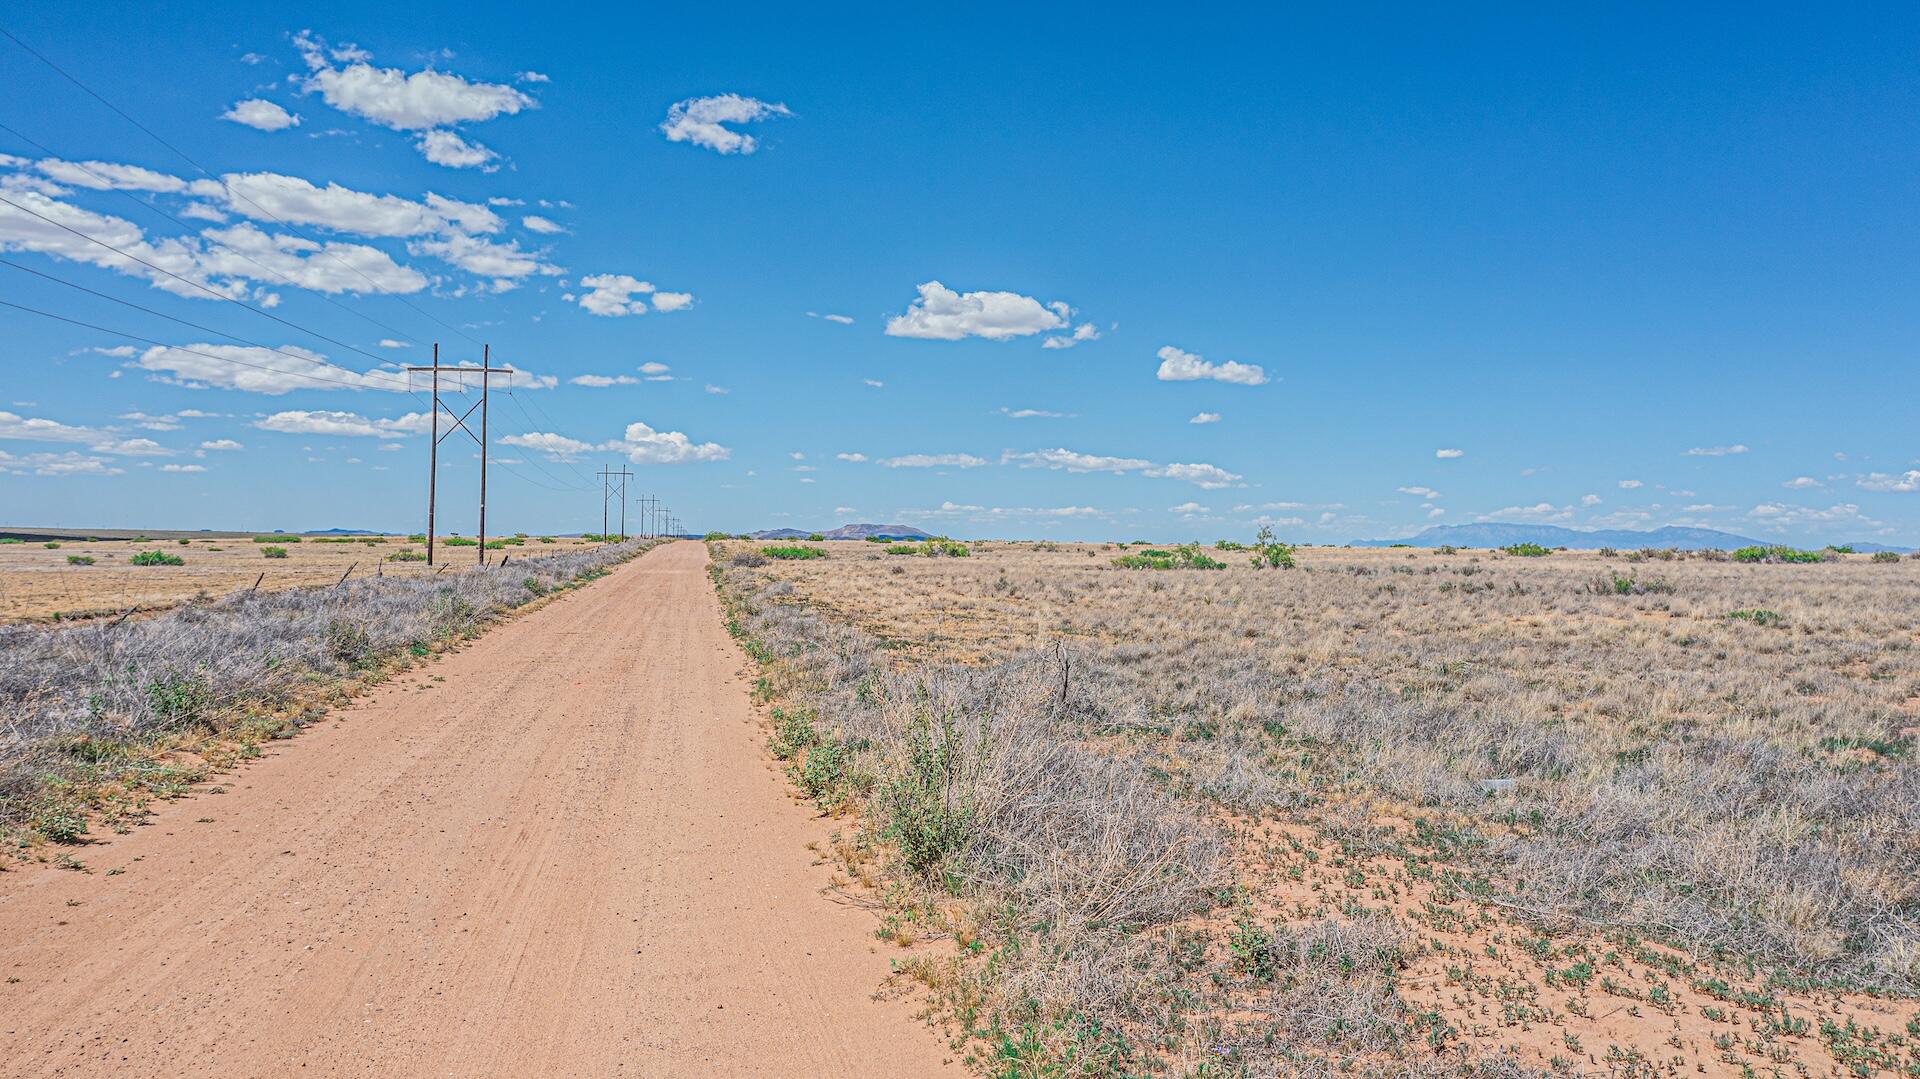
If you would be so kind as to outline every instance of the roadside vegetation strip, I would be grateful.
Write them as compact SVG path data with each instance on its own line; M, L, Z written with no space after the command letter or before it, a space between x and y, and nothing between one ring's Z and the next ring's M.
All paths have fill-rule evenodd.
M78 838L101 815L112 822L137 811L150 795L174 793L221 763L255 753L260 740L291 735L339 693L481 632L492 620L544 596L585 583L655 544L638 541L532 558L447 575L375 578L274 592L238 591L211 602L188 605L149 619L59 627L0 626L0 835L14 848ZM191 750L194 760L177 759L178 750Z
M1406 931L1384 919L1316 918L1263 931L1244 917L1229 937L1242 898L1227 825L1206 802L1180 790L1156 761L1094 734L1122 703L1106 679L1088 679L1064 650L1032 649L983 665L896 663L877 640L798 601L790 584L753 572L758 563L718 549L713 572L733 633L761 669L756 695L773 705L769 747L808 798L851 823L834 852L846 872L877 887L888 910L880 935L899 943L945 941L899 962L902 971L925 986L970 1066L994 1076L1242 1075L1345 1071L1357 1061L1397 1060L1430 1075L1536 1075L1498 1055L1426 1057L1415 1013L1392 992L1394 979L1416 952Z
M764 669L758 691L775 706L771 746L806 794L858 824L838 854L851 871L880 882L902 937L949 937L959 955L906 961L967 1033L989 1072L1079 1075L1181 1069L1209 1059L1226 1075L1341 1071L1399 1074L1517 1074L1503 1047L1529 1027L1618 1039L1574 1056L1577 1036L1525 1058L1623 1069L1681 1048L1692 1062L1850 1063L1862 1045L1920 1075L1920 1016L1863 1014L1862 1000L1913 1001L1920 968L1920 778L1901 704L1920 688L1909 631L1920 580L1866 563L1809 567L1785 589L1766 569L1682 558L1662 578L1594 577L1595 556L1507 558L1460 553L1302 551L1300 573L1140 574L1112 567L1100 548L1009 547L962 562L918 563L907 573L877 556L775 564L721 546L715 568L736 634ZM1029 864L999 862L967 768L1002 740L1102 756L1144 783L1145 796L1224 844L1186 913L1102 926L1090 947L1031 884ZM1132 804L1078 775L1064 789L1033 779L1031 789L1097 818ZM1065 849L1046 870L1072 866L1088 881L1110 871ZM1669 1033L1656 1011L1717 1025ZM936 785L904 781L934 764L940 799L911 797ZM1773 610L1741 605L1764 596L1794 615L1785 632ZM1745 1022L1760 1032L1730 1049L1719 1041ZM1118 872L1104 882L1115 897L1140 886ZM1034 626L1074 643L1035 648ZM1062 959L1087 956L1098 976Z

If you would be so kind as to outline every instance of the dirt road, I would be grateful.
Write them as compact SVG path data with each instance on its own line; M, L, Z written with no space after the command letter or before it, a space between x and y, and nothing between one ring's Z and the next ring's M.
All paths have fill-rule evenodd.
M662 547L583 590L496 629L459 653L383 687L223 782L225 790L162 806L152 825L75 851L90 872L32 868L0 876L0 1075L910 1076L949 1073L940 1041L902 1002L872 999L890 966L871 915L821 895L827 874L805 847L828 829L791 800L757 740L740 653L725 635L699 543Z

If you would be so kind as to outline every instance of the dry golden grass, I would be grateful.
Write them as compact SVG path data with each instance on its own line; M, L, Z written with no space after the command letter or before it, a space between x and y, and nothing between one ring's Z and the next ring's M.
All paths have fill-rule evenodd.
M1107 1010L1176 1065L1231 1061L1251 1075L1360 1069L1401 1075L1456 1067L1640 1074L1920 1074L1920 778L1912 755L1920 726L1920 560L1752 566L1710 559L1566 552L1534 559L1479 551L1302 549L1299 570L1253 570L1234 552L1220 571L1121 570L1116 546L978 544L968 559L891 556L875 543L827 543L830 558L730 569L728 579L761 603L826 611L935 702L968 706L946 671L1054 664L1077 742L1144 767L1171 791L1216 817L1232 853L1233 900L1166 929L1162 980L1137 976L1132 991L1197 1001L1183 1017L1163 1007ZM836 653L811 675L823 725L872 683L853 645L815 635L810 647ZM956 1008L992 1012L993 989L921 961L916 969ZM1061 1001L1099 997L1078 984ZM1006 697L978 708L1031 707Z
M354 575L411 576L438 571L445 564L447 574L462 571L476 564L475 547L437 547L434 568L422 562L389 562L387 557L403 549L424 550L404 537L353 537L351 542L317 542L311 536L298 543L283 543L286 559L266 559L250 535L210 537L177 533L153 533L148 540L66 538L0 544L0 622L83 618L118 615L130 609L148 611L169 608L199 596L218 596L252 586L264 571L261 591L334 583L353 566ZM496 561L503 553L521 557L589 547L587 540L560 538L548 545L530 537L523 546L488 553ZM184 558L183 566L134 566L128 560L141 550L160 550ZM92 557L93 565L71 565L69 556ZM47 549L45 542L58 542L59 548Z

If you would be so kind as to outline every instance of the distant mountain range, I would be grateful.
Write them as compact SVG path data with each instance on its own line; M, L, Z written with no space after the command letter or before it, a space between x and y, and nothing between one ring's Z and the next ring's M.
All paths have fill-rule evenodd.
M1359 541L1356 546L1389 546L1399 544L1418 547L1451 546L1491 548L1531 542L1548 547L1587 549L1606 547L1633 549L1645 547L1694 550L1713 548L1729 550L1765 542L1714 529L1668 526L1648 531L1626 529L1580 530L1556 526L1488 522L1471 524L1433 526L1407 539Z
M786 528L766 530L750 533L750 538L758 540L777 539L804 539L817 533L827 540L863 540L870 537L891 539L920 540L931 538L929 533L910 526L895 524L888 525L864 523L842 525L829 531L815 531Z

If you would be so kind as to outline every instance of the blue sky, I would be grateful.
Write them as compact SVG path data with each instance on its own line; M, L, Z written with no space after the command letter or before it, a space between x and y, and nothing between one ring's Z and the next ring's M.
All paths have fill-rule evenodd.
M1781 540L1920 543L1919 209L1920 19L1910 7L1545 13L1531 8L1259 15L977 6L958 11L645 10L491 19L462 4L195 7L13 4L0 25L152 132L146 133L9 40L0 46L0 302L0 344L0 523L112 527L421 528L426 505L425 405L392 366L491 355L528 373L492 410L494 530L597 529L600 467L626 464L693 529L899 521L960 535L1182 539L1248 535L1263 522L1309 543L1404 535L1431 524L1500 520L1625 528L1688 523ZM451 440L443 457L441 528L471 530L475 461Z

